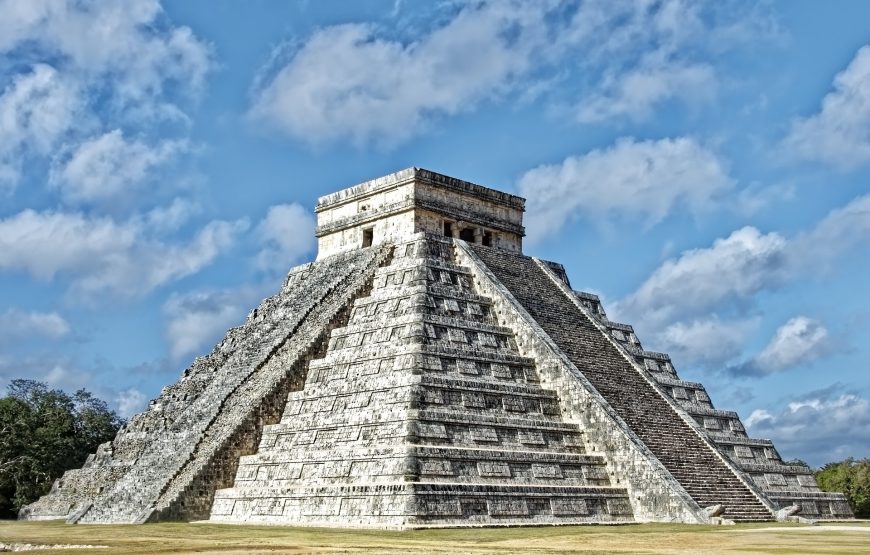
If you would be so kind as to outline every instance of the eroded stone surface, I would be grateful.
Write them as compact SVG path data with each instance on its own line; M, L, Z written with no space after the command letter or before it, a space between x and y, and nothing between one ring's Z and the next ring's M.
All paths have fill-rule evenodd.
M612 522L632 521L631 505L624 488L612 485L602 455L586 453L580 426L563 421L557 395L541 387L533 360L521 356L510 329L498 325L492 313L492 300L476 292L468 269L453 262L452 243L420 234L416 240L398 244L392 264L378 270L371 295L356 300L347 326L333 330L325 358L311 362L304 390L290 394L281 423L265 428L257 455L243 458L233 488L216 492L212 521L355 526L410 526Z

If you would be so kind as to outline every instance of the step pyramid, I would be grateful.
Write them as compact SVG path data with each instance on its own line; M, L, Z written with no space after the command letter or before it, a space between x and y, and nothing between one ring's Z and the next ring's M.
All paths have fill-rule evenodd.
M317 206L319 259L292 270L279 293L263 302L207 356L198 359L141 414L134 417L80 469L67 472L43 498L21 510L21 518L88 523L137 523L166 520L208 520L216 522L399 528L454 526L661 522L763 521L797 514L814 518L847 518L852 515L842 494L821 492L807 467L784 464L771 441L749 438L736 413L715 409L703 385L680 380L668 356L643 350L631 326L609 321L597 296L572 290L563 266L522 255L524 199L422 169L412 168L320 198Z

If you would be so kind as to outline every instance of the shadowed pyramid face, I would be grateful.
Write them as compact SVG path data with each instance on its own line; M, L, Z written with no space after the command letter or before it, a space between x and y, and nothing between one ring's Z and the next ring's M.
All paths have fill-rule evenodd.
M466 241L518 253L522 251L524 199L516 196L418 168L410 168L320 198L316 208L317 215L318 259L349 250L378 244L408 240L416 233L422 232L461 239Z

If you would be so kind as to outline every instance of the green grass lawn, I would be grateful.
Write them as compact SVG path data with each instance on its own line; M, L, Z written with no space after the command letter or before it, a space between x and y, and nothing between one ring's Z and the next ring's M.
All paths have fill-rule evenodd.
M311 552L346 553L566 553L760 553L807 554L870 553L870 523L862 522L809 526L772 523L718 527L706 526L652 524L615 526L583 526L386 531L220 525L203 523L170 523L135 526L103 525L67 525L60 522L28 522L0 521L0 543L59 544L86 544L106 547L96 549L74 550L44 550L39 553L307 553Z

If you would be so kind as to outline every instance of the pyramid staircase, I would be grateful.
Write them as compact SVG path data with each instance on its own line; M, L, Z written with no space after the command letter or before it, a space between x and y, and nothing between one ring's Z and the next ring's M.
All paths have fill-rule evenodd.
M310 362L304 389L290 394L281 422L264 428L257 454L242 457L233 487L216 492L211 521L354 526L405 527L617 522L634 520L625 488L612 486L603 456L585 451L579 426L563 421L556 394L540 387L533 360L519 355L510 329L498 326L491 312L491 300L476 293L467 270L454 263L449 241L421 237L396 246L392 264L378 270L371 295L356 300L347 326L332 331L325 357Z
M197 358L177 382L163 389L147 410L132 417L112 441L100 446L81 469L67 470L46 495L21 510L20 518L36 520L64 519L72 523L137 523L159 520L192 520L208 518L215 489L232 483L239 456L255 451L263 424L279 420L288 391L301 387L307 360L319 350L330 328L342 321L342 313L354 298L369 289L376 268L388 259L390 248L381 247L348 252L292 269L280 293L264 300L239 327L233 328L208 356Z
M588 314L595 318L626 355L642 366L646 373L673 402L691 416L722 455L743 472L777 509L798 508L797 514L803 517L821 520L850 519L854 516L843 493L821 491L810 468L802 463L785 463L770 439L750 438L737 412L715 408L703 384L680 379L668 354L644 350L631 325L609 321L598 297L592 294L574 291L577 299L586 307Z
M696 502L702 507L722 505L725 518L737 521L773 520L774 515L749 484L738 476L713 446L691 427L639 369L631 364L619 350L538 263L531 258L476 246L473 250L601 394Z

